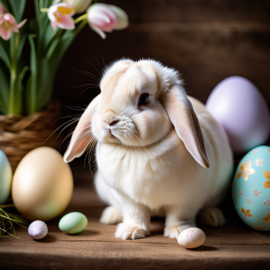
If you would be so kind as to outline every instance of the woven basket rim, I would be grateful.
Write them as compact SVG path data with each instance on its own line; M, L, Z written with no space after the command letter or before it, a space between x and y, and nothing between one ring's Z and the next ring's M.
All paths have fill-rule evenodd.
M42 146L48 146L59 149L61 144L61 138L58 138L56 130L57 122L60 118L61 106L57 100L50 103L47 109L25 116L10 114L0 116L0 148L7 156L14 171L19 162L27 153L36 148Z

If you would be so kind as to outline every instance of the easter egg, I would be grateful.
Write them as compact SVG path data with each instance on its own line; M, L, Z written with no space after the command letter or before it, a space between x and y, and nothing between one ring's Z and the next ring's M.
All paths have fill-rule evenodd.
M256 230L265 231L270 231L270 146L259 146L247 153L240 162L235 173L232 189L233 202L236 210L239 216L247 225Z
M205 233L200 229L195 227L191 227L181 232L178 238L178 244L182 246L189 249L196 248L204 244L206 237Z
M9 198L11 189L12 177L12 171L11 166L6 156L3 151L0 150L0 205L5 203L8 198Z
M41 147L33 150L24 157L19 164L14 175L12 186L12 198L16 208L22 215L31 220L38 220L47 221L56 217L62 213L69 203L73 192L73 179L71 170L68 164L64 162L62 157L55 149L48 147Z
M75 234L79 233L84 230L88 223L88 221L85 215L79 212L71 212L62 217L59 223L59 228L60 230L69 234Z
M28 234L33 238L37 240L43 239L47 235L48 231L48 227L47 227L46 223L40 220L36 220L29 225L28 230Z
M256 86L248 80L239 76L233 76L227 78L222 81L214 88L207 101L206 108L221 125L225 130L228 136L233 152L237 154L246 152L259 145L265 143L269 136L270 128L270 124L269 111L266 103Z

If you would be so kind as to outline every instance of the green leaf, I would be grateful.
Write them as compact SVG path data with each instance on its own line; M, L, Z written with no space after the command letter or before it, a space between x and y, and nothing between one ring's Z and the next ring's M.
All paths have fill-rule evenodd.
M4 47L5 46L2 46L1 42L0 44L0 57L4 62L6 64L7 68L10 68L10 60L6 51Z
M43 38L43 44L42 42L44 50L45 53L43 54L47 54L47 52L49 49L51 43L53 42L54 38L56 38L57 35L60 30L58 28L58 31L53 29L50 23L49 23L47 27Z
M8 113L17 114L21 115L22 113L22 94L19 88L18 81L19 83L19 78L17 77L15 77L12 81L10 85L10 91L9 104Z
M41 14L40 9L41 8L40 5L40 1L36 0L34 1L35 11L36 19L39 25L39 23Z
M22 35L20 35L20 40L17 48L17 52L16 54L17 58L17 62L21 61L19 60L22 59L22 54L25 43L27 37L27 33L26 33Z
M50 59L52 55L54 52L54 51L59 43L60 39L61 38L57 38L53 39L53 40L49 48L48 49L46 57L48 59Z
M27 86L27 113L30 114L35 112L36 110L36 101L37 81L37 61L35 44L34 39L36 37L34 34L30 34L28 38L29 40L31 52L30 55L30 65L31 75L28 81Z
M9 14L9 10L6 0L0 0L0 2L3 6L6 13L7 11Z
M32 75L36 75L37 73L37 64L36 51L34 39L37 36L34 34L32 34L28 36L29 41L31 50L30 59L30 63L31 73Z
M9 52L9 41L3 40L5 39L0 38L0 43L1 45L5 50L8 55Z
M25 7L26 0L9 0L9 2L11 10L12 16L13 14L16 20L18 24L19 23L21 22Z
M11 37L9 41L9 45L10 59L12 59L14 51L15 43L15 33L12 33Z
M41 12L40 9L45 8L49 8L53 3L53 1L52 0L48 1L36 0L35 2L34 0L35 8L35 12L37 21L38 23L39 33L42 37L44 31L46 28L46 24L50 23L49 22L48 16L47 13Z
M26 73L30 68L27 66L25 66L20 73L18 80L18 82L19 88L22 93L23 90L23 86L22 82Z
M6 77L1 68L0 69L0 101L0 105L4 114L7 114L8 103L9 95L9 85L7 81Z
M22 98L24 96L25 96L24 94L25 87L23 83L23 78L24 80L25 75L29 69L28 65L27 67L26 65L21 71L18 77L18 84L19 96L20 94ZM24 98L24 100L22 100L23 106L25 102L25 97ZM22 111L24 111L24 108L22 108Z
M37 100L37 106L38 110L41 110L47 107L50 102L53 90L53 88L55 73L51 73L48 69L51 67L49 66L44 63L41 67L45 69L45 71L42 75L41 73L40 81L44 82L44 83L39 85L39 90ZM47 68L47 73L46 71Z
M62 58L75 38L77 35L83 28L87 23L87 20L83 20L78 27L72 31L65 31L59 43L51 57L51 58L54 63L55 69L55 73L56 71L58 66L62 59Z

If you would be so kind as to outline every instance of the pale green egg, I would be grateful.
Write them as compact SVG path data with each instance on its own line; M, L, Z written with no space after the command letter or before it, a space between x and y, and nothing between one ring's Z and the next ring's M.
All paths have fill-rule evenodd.
M11 189L12 177L12 171L11 166L6 156L3 151L0 150L0 205L5 203L8 198L9 198Z
M60 230L69 234L76 234L81 232L84 230L88 223L88 221L85 215L79 212L71 212L62 217L59 223L59 228Z

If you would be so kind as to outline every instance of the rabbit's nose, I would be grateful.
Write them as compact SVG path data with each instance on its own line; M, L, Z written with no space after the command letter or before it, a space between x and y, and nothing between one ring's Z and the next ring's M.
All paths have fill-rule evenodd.
M116 125L119 121L120 120L116 120L112 122L109 124L111 126Z
M103 119L104 122L111 126L112 126L118 123L119 121L120 120L116 120L111 122L110 123L104 120Z

